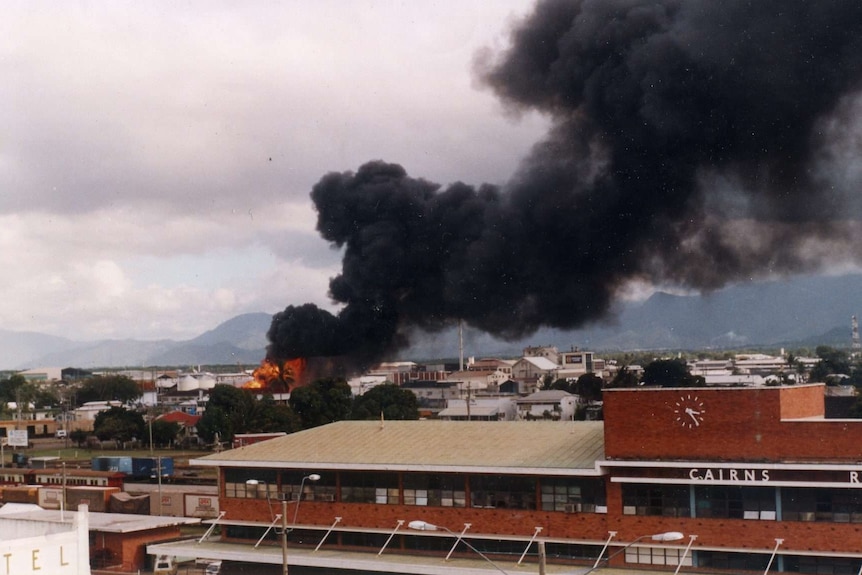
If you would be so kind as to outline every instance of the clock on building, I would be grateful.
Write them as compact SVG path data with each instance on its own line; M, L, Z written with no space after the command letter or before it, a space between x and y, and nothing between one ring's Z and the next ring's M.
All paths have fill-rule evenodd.
M703 401L699 399L697 395L689 394L685 394L678 399L673 407L674 422L684 428L691 429L699 427L703 423L705 410Z

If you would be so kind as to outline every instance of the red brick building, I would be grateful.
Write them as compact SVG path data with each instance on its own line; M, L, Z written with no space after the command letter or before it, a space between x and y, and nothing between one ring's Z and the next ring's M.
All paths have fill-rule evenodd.
M603 422L341 422L196 460L219 468L222 547L207 549L213 559L237 557L226 552L262 538L265 544L278 545L282 500L287 503L292 556L314 566L314 557L301 555L302 545L333 550L356 551L438 558L448 552L471 554L473 550L453 545L453 533L408 531L407 522L418 519L446 527L498 561L539 561L540 542L550 567L592 564L601 555L617 566L700 572L780 572L857 574L862 562L862 420L824 420L823 385L757 388L626 389L605 391ZM643 536L667 532L683 533L679 541L655 542ZM411 573L437 573L440 567L425 569L412 562Z

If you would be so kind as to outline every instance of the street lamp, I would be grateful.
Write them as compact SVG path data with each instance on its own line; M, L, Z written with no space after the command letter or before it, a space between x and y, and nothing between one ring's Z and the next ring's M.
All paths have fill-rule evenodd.
M441 530L447 532L462 542L469 548L490 564L497 570L505 575L509 575L508 573L483 553L471 544L468 541L446 527L429 523L421 520L415 520L408 523L408 528L419 531L434 531Z
M288 575L287 548L287 534L294 529L296 524L299 508L302 498L305 481L317 482L322 478L319 474L310 474L302 477L301 481L293 519L291 528L288 530L287 521L287 507L288 501L282 499L282 512L280 515L282 522L281 540L282 554L282 575ZM259 497L258 486L262 481L254 479L249 479L246 482L247 489L255 489L255 497ZM269 527L255 545L255 549L265 537L278 519L277 515ZM263 481L266 493L267 505L272 513L268 483Z
M287 558L288 554L287 547L287 538L289 532L287 526L287 501L283 499L282 504L282 575L288 575L288 563ZM298 513L303 494L303 490L306 480L313 482L317 482L322 477L318 474L310 474L302 477L301 481L292 524L291 531L295 528Z
M684 535L679 532L665 532L663 533L642 535L636 538L618 550L608 556L604 561L608 562L614 557L625 551L630 547L641 540L649 538L654 541L662 542L677 541L683 539ZM600 569L599 564L602 560L601 554L595 564L588 570L578 574L579 575L586 575ZM613 531L612 536L616 533Z

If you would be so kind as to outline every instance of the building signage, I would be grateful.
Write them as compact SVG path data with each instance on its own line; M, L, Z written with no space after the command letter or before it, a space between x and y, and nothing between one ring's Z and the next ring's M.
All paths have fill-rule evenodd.
M689 479L708 481L727 481L734 482L741 481L750 482L755 481L768 482L770 479L769 469L708 469L692 468L689 472Z
M79 545L86 545L86 533L80 541L76 530L61 533L25 538L13 538L0 543L0 575L38 575L42 574L59 575L82 575L90 573L89 558L86 554L86 547L83 547L85 555L81 554Z
M656 468L645 474L646 469L619 469L613 474L612 481L631 483L639 482L710 483L725 485L737 484L741 485L768 484L791 486L819 485L839 487L843 485L849 488L862 488L862 467L855 469L849 466L839 469L831 469L825 467L821 469L796 469L782 467L778 468L722 467Z
M828 476L815 472L796 472L789 470L754 469L744 468L690 468L687 473L689 479L703 482L742 483L780 481L802 481L815 482L819 481L836 482L855 484L862 484L862 471L827 472Z
M8 445L15 447L28 447L28 434L27 430L9 430L8 435Z

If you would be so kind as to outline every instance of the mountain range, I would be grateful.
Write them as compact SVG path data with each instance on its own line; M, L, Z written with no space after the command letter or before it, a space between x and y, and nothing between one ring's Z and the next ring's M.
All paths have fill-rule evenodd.
M781 281L740 284L702 295L673 295L659 291L644 301L625 304L604 323L573 330L543 329L527 338L517 341L502 341L467 327L464 331L464 353L469 356L518 356L525 345L555 345L563 350L574 346L595 351L715 349L735 349L765 347L813 347L817 345L849 347L851 340L851 316L862 313L862 274L839 276L810 276ZM266 335L271 319L269 313L250 313L237 316L190 340L120 340L76 341L46 334L0 330L0 369L23 369L37 367L76 367L80 368L257 364L265 357ZM388 359L423 360L458 357L459 340L456 328L435 334L414 334L411 347Z

